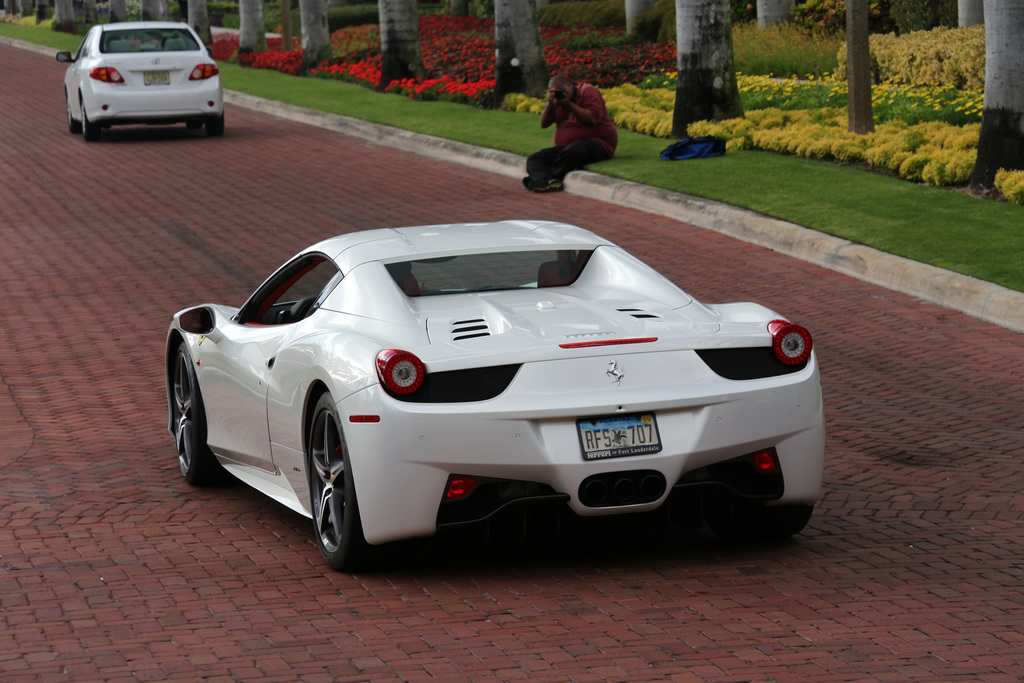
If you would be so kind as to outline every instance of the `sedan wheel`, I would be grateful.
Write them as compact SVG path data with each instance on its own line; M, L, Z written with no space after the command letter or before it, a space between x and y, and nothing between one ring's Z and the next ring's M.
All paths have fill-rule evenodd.
M81 127L84 140L88 142L98 141L101 136L101 128L99 124L95 124L89 121L84 103L80 100L82 116Z
M172 419L175 426L175 436L181 473L188 483L199 486L217 483L224 471L207 445L207 430L205 422L205 412L198 383L186 343L182 342L179 346L176 355L173 373Z
M336 408L329 394L325 394L317 403L308 444L308 473L315 535L317 543L328 565L337 570L350 571L372 567L382 559L381 547L369 545L364 538L358 507L355 485L350 468L350 462Z
M223 113L221 116L215 119L208 119L205 123L206 133L208 137L219 137L224 134L225 126L225 119Z
M73 116L69 98L67 92L65 92L66 106L69 132L74 135L82 134L82 125L80 121L76 120Z

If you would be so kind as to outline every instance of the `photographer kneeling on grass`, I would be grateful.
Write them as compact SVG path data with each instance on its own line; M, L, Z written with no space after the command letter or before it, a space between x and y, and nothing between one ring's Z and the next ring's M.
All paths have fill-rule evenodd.
M563 190L563 178L571 171L580 169L588 164L610 159L614 154L618 139L617 130L607 111L602 95L596 87L582 82L575 85L562 75L555 75L549 82L545 108L541 116L541 128L548 128L553 122L556 127L553 140L555 146L541 150L528 157L526 165L528 176L523 179L524 187L535 192L550 192Z

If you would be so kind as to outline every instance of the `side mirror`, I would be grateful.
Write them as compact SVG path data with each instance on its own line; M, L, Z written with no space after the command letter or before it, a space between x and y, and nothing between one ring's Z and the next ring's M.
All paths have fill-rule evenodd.
M56 53L56 61L64 63L72 63L75 61L73 57L69 51L60 51Z
M178 325L183 331L194 334L207 335L211 333L215 327L215 315L212 309L206 306L202 306L184 311L178 316Z

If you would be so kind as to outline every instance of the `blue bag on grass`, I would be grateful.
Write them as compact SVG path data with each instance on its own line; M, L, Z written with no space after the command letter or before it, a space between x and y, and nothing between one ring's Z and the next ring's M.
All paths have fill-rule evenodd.
M702 136L697 138L689 137L685 138L668 146L661 154L661 160L677 160L714 157L725 154L726 150L726 140L713 136Z

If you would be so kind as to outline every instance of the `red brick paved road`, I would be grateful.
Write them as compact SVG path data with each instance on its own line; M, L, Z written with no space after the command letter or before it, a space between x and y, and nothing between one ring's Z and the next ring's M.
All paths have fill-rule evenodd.
M0 45L0 653L2 681L330 681L334 680L1019 681L1024 679L1024 380L1023 336L712 233L567 195L528 196L516 181L429 161L230 107L225 138L214 140L179 129L116 130L96 145L67 134L61 94L62 67L51 59ZM788 545L761 547L725 545L702 533L617 535L510 558L429 550L411 566L378 574L350 575L325 571L305 520L240 485L217 490L192 489L181 480L166 422L160 359L166 324L173 311L203 301L240 302L273 268L301 247L327 235L372 227L511 217L569 219L625 244L704 301L756 299L808 325L817 337L829 430L825 495L806 532Z

